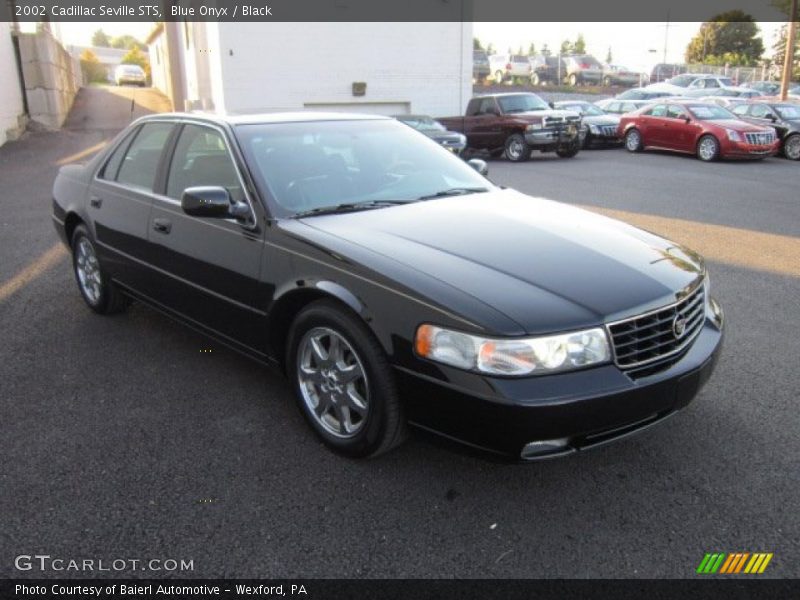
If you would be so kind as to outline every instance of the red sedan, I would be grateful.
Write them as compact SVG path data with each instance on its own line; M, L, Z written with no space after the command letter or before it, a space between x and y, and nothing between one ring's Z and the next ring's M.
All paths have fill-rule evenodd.
M695 154L702 161L712 161L718 158L742 158L761 159L775 154L778 150L780 142L773 127L755 125L741 120L728 110L718 105L689 100L668 101L652 104L622 117L617 131L623 139L627 150L637 152L647 148L667 150Z

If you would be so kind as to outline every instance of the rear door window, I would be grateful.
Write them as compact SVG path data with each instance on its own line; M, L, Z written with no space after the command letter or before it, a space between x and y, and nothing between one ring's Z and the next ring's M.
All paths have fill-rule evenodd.
M159 167L164 147L174 127L172 123L146 123L141 128L129 148L120 166L116 181L122 184L152 192Z

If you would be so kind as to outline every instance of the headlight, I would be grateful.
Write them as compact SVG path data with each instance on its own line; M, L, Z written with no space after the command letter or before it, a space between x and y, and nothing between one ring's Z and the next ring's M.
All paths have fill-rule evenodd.
M424 323L418 328L415 339L415 349L419 356L459 368L494 375L519 376L544 374L575 369L607 362L611 359L606 333L601 327L557 335L517 339L501 339L485 338L445 329Z
M734 130L728 129L726 129L728 139L732 141L741 141L741 138L738 132Z
M542 123L532 123L526 127L526 131L531 131L540 130L544 127Z

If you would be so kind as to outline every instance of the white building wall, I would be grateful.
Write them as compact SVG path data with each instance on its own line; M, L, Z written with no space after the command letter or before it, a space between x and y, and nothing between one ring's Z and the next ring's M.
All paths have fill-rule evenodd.
M441 116L461 114L471 94L472 60L472 23L307 23L221 23L213 25L217 29L219 73L212 73L212 89L216 88L213 79L219 77L224 95L222 102L215 102L215 110L236 114L312 108L385 113L409 112ZM366 82L365 96L353 96L353 82Z
M19 132L23 110L22 92L20 88L18 71L11 36L11 23L0 21L0 147L10 138L14 138Z

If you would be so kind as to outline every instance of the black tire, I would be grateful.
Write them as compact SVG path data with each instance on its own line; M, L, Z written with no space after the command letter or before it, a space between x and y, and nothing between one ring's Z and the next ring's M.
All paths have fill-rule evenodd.
M577 138L566 145L558 147L556 150L557 155L562 158L572 158L576 156L579 152L581 148L581 142L579 138Z
M512 162L523 162L529 160L531 153L531 148L525 140L523 135L519 133L512 133L506 140L504 147L505 157Z
M696 148L696 155L699 160L706 162L712 162L718 159L720 155L720 145L718 140L711 134L704 135L698 140ZM713 147L713 151L708 149Z
M287 346L287 372L292 384L300 411L313 430L328 448L340 454L355 458L362 458L379 455L399 445L406 437L405 421L392 370L383 349L372 333L360 319L334 301L320 300L308 305L297 317L291 326ZM301 363L301 345L308 333L322 330L333 332L346 341L348 353L353 361L361 367L365 375L362 382L367 399L366 415L356 431L348 437L338 436L327 429L323 419L317 417L304 395L298 367ZM331 404L330 411L336 411ZM341 390L337 395L341 399Z
M783 153L786 158L790 160L800 160L800 134L794 133L786 137L783 142Z
M123 312L130 303L130 299L126 296L115 286L97 258L96 249L93 239L85 225L81 224L74 229L71 242L73 270L81 295L88 306L96 313L106 315ZM82 284L82 275L86 278L86 269L79 270L79 262L86 259L79 249L83 244L87 244L94 259L94 266L91 272L96 273L99 281L96 285ZM91 287L93 292L88 291Z
M643 143L641 133L637 128L633 127L626 131L624 138L624 144L626 149L630 152L640 152L643 148Z

